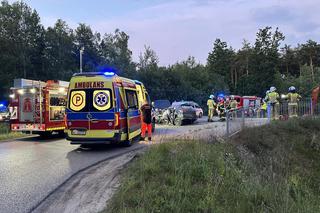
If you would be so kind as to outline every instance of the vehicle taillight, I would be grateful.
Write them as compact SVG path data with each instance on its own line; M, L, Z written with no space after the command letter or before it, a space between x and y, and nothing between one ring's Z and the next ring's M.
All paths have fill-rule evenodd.
M120 113L118 112L116 112L115 115L114 127L117 128L119 128L120 122Z

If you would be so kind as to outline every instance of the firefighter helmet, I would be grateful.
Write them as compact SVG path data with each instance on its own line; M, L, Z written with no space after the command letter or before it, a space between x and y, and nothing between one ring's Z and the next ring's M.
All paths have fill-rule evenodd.
M296 88L294 86L290 86L292 87L289 87L289 92L295 92Z
M276 91L276 87L272 86L271 88L270 86L270 92L275 92Z
M214 99L214 95L210 95L209 97L210 99Z

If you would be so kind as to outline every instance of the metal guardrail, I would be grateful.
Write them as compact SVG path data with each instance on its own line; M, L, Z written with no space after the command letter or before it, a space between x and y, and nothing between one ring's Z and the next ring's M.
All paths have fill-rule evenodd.
M287 120L291 118L300 117L320 116L320 103L316 104L312 104L312 100L306 100L300 102L296 105L289 104L288 102L281 102L275 105L269 104L266 110L261 109L247 108L239 108L234 110L230 110L226 112L226 136L230 136L240 131L245 128L264 125L269 123L273 120Z

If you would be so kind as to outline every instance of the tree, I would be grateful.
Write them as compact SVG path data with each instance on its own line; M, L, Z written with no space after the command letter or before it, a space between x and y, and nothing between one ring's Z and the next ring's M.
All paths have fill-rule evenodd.
M45 34L45 52L44 50L45 65L44 67L46 75L45 74L45 79L53 79L55 78L68 80L77 69L78 61L76 55L77 50L74 41L74 37L72 29L69 28L65 21L58 19L54 26L48 28Z
M320 46L317 42L310 40L308 40L306 44L302 44L300 47L300 52L302 61L310 66L311 70L312 81L314 82L315 80L315 73L314 66L316 62L316 65L319 65L320 50Z
M7 1L2 1L0 8L0 71L2 75L0 82L2 88L0 90L2 94L10 88L13 79L19 77L29 78L36 77L42 64L40 59L43 47L44 29L40 22L40 18L37 12L33 10L24 2L16 2L10 5Z
M145 70L147 70L146 71L151 69L153 70L158 68L159 59L155 51L150 48L150 46L144 46L145 51L144 51L143 55L142 53L140 53L139 58L138 68L140 71Z
M221 39L216 39L214 43L213 50L209 54L207 60L207 67L209 75L212 75L209 77L213 77L213 74L217 74L223 77L226 81L228 85L232 88L232 78L229 77L233 75L232 64L234 56L234 52L232 48L228 48L228 47L227 43L220 40Z
M273 33L271 27L266 27L258 31L255 43L253 49L249 66L252 73L247 77L241 77L241 87L240 89L243 94L247 94L258 95L263 96L265 92L270 86L275 85L276 81L276 74L280 69L280 60L279 47L281 43L284 39L284 36L277 28Z
M105 34L101 42L100 47L100 51L105 64L112 67L116 68L118 70L118 74L120 74L127 77L135 77L136 66L135 65L132 61L132 52L129 48L128 45L129 37L125 32L121 31L117 28L113 34Z
M91 27L85 24L81 23L80 23L78 27L76 28L75 33L75 41L77 52L77 57L79 57L79 50L84 47L83 58L83 70L86 71L96 71L99 66L103 61L99 53L100 38L100 34L98 33L93 33Z

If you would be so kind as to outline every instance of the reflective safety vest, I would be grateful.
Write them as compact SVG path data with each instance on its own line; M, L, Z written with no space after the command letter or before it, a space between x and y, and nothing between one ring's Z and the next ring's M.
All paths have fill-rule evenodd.
M264 102L261 107L261 110L267 110L267 104L268 103Z
M289 103L293 103L296 104L302 97L297 93L288 93L287 98L288 96Z
M236 109L238 104L236 100L232 100L230 103L230 108L235 109Z
M275 104L273 103L278 103L278 100L280 96L279 95L277 92L271 92L267 95L267 99L268 103Z
M208 98L207 105L209 109L213 109L215 107L215 103L214 100L210 99L209 100Z

